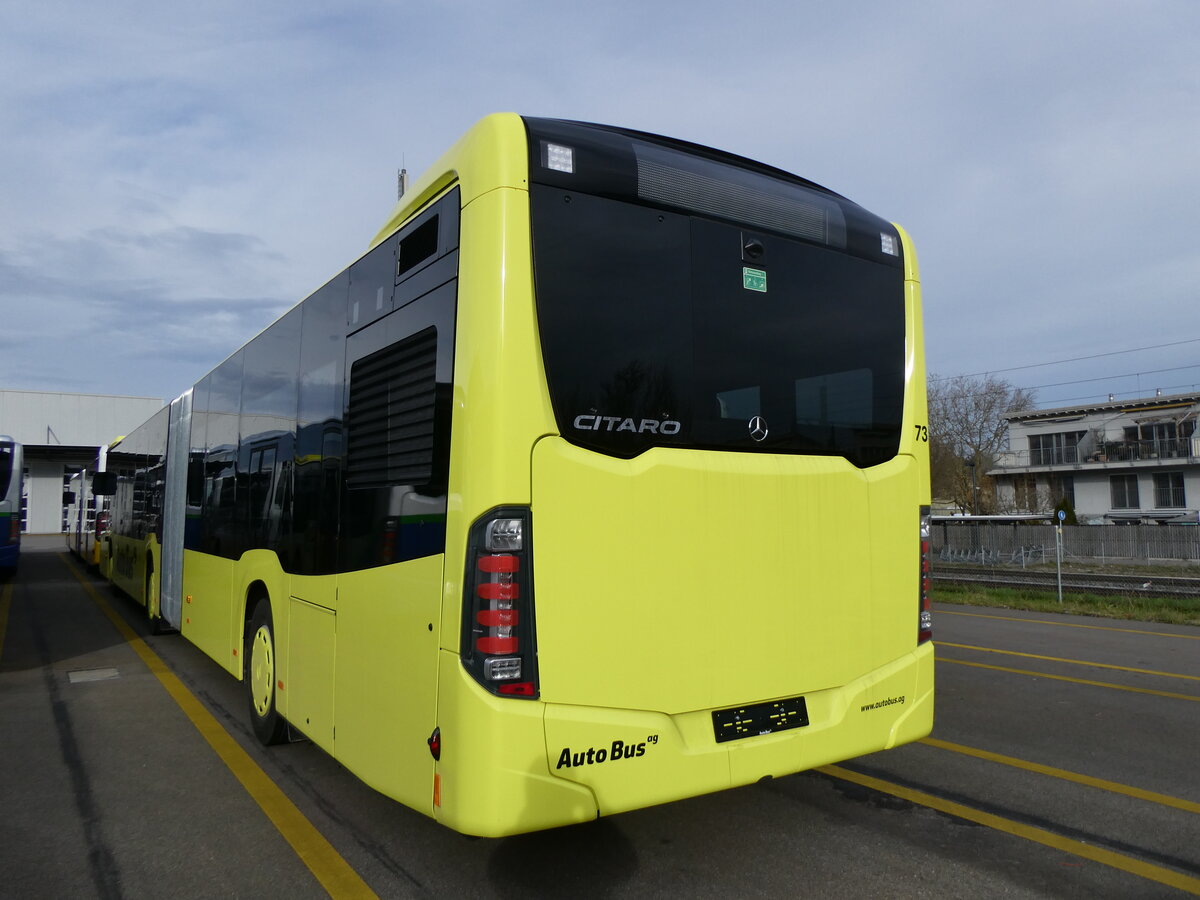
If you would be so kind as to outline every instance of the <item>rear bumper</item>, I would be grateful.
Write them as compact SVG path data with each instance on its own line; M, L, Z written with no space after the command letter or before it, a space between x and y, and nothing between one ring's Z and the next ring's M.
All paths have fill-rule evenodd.
M563 825L755 782L764 777L786 775L906 743L928 735L933 725L934 646L929 643L842 687L805 694L809 725L720 743L716 742L711 709L672 715L643 711L571 706L490 697L469 680L454 654L443 652L442 679L443 693L439 716L443 737L443 756L438 766L440 806L433 813L442 823L465 833L499 836Z
M809 725L720 743L715 740L712 709L671 716L654 713L547 705L545 717L548 762L552 774L591 789L601 816L755 782L764 777L786 775L899 745L928 735L933 723L933 647L929 644L842 687L804 694ZM631 759L625 749L630 745L637 747ZM622 758L613 759L618 741ZM583 765L575 765L582 750Z

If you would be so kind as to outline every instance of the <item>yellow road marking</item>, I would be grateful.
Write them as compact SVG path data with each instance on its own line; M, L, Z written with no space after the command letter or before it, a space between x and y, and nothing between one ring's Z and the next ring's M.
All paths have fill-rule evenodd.
M1103 864L1146 879L1200 896L1200 879L1160 866L1079 841L942 798L836 766L831 765L818 768L820 772L951 815L1079 857Z
M1081 679L1041 672L992 665L962 660L938 657L937 661L993 670L1082 684L1151 695L1200 702L1200 696L1189 695L1128 686L1091 680Z
M1070 659L978 646L945 642L939 642L938 646L994 653L1069 664L1110 669L1134 673L1164 677L1200 681L1200 676L1196 676L1130 667L1091 661Z
M1200 814L1200 803L1195 802L1069 771L934 738L925 738L918 742L934 747L1080 784L1193 813Z
M7 623L13 590L13 586L12 582L8 582L4 586L3 590L0 594L0 658L2 658L7 626Z
M1046 620L1032 619L1020 617L973 613L941 609L936 609L937 615L950 615L983 618L1025 623L1050 625L1060 627L1070 627L1097 630L1114 631L1141 635L1200 640L1200 634L1167 633L1128 628L1121 628L1113 626L1104 626Z
M327 892L334 898L373 898L378 897L315 827L158 656L61 553L60 558L104 614L159 681L266 815Z

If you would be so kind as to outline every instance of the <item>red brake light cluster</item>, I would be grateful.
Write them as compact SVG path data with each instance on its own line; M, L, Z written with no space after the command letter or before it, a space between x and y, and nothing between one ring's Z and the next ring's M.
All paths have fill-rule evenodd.
M932 637L932 618L930 602L931 556L931 511L929 506L921 506L920 511L920 560L919 605L918 643L929 641Z
M533 698L538 696L532 615L532 593L529 514L528 509L498 509L488 514L473 525L469 542L462 652L463 662L475 678L490 691L501 695Z

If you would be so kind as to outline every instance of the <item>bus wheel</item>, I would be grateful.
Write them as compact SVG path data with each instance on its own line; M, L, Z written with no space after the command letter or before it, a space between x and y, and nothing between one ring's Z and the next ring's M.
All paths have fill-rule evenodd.
M276 709L276 661L273 634L273 628L269 598L263 597L256 604L245 639L244 662L246 669L244 675L252 725L258 739L265 745L280 743L285 739L287 725Z

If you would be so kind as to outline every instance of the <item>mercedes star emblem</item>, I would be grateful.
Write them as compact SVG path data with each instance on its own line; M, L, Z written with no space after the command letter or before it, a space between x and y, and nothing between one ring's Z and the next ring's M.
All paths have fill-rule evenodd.
M749 420L748 425L749 433L752 439L757 442L761 442L767 437L769 432L767 424L761 416L755 416Z

